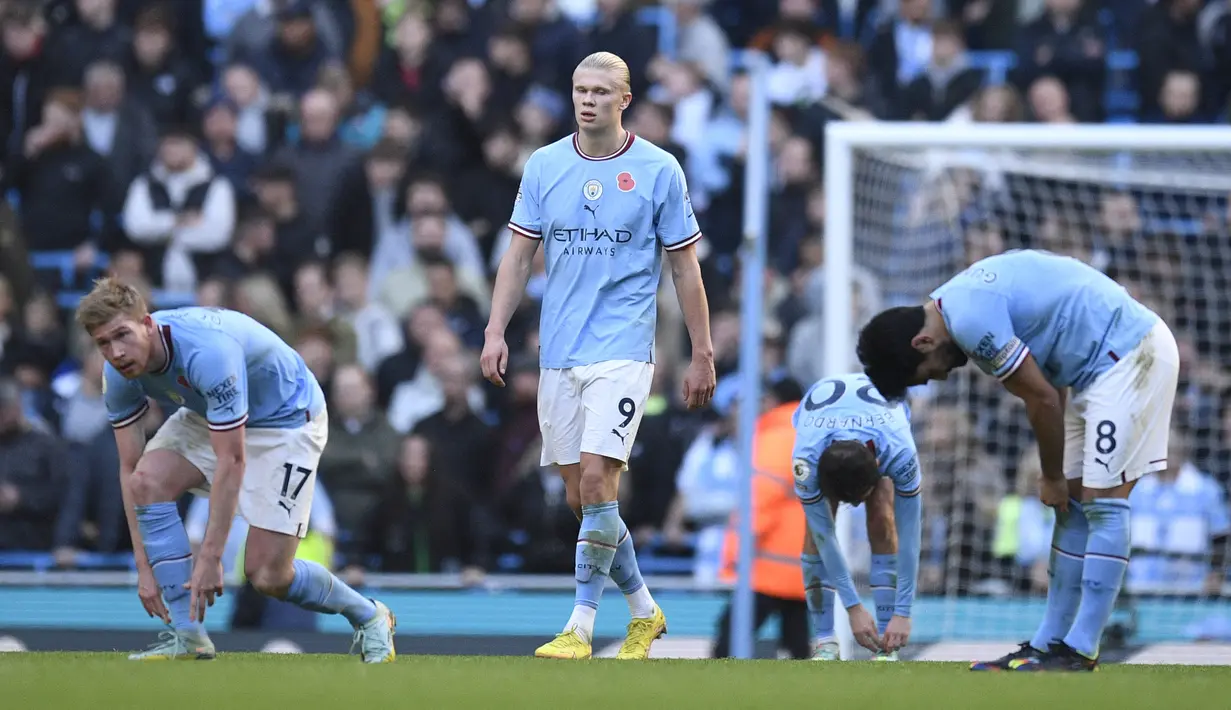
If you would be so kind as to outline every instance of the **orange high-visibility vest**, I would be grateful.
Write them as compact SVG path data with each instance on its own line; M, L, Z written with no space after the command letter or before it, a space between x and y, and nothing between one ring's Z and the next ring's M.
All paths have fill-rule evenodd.
M794 492L792 458L795 432L790 419L798 403L792 402L777 407L763 414L758 422L753 442L753 510L752 523L755 545L752 585L756 592L782 599L801 600L805 598L800 558L806 527L806 519L802 506ZM738 512L732 516L723 549L723 563L720 579L732 583L736 580L738 553Z

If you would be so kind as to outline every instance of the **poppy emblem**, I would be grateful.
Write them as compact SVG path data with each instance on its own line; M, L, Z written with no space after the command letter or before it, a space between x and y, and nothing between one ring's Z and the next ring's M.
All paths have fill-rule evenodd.
M636 183L632 175L628 172L622 172L617 176L618 186L621 191L628 192L634 189L636 185Z

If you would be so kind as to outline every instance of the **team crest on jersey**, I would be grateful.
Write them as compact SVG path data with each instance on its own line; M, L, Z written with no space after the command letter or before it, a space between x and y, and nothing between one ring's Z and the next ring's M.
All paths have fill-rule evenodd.
M593 201L599 199L603 192L603 185L597 180L588 180L583 187L583 194L587 200Z
M809 462L803 459L795 459L793 462L793 474L796 482L803 484L809 476L811 469Z
M630 172L622 172L617 176L618 186L622 192L628 192L634 189L636 185L636 182Z
M166 393L169 399L174 402L178 405L183 406L185 403L185 398L176 392L167 389Z

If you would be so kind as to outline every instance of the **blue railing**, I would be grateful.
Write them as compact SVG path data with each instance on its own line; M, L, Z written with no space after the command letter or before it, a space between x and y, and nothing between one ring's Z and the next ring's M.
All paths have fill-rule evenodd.
M663 538L656 536L639 545L637 551L639 568L646 575L676 575L687 576L692 574L694 564L695 536L686 536L681 543L668 548ZM46 551L18 550L14 551L0 551L0 570L44 572L57 568L53 553ZM103 553L83 552L75 557L74 568L80 570L130 570L135 569L132 553ZM494 571L501 573L516 573L522 571L523 563L521 556L514 553L506 553L497 558ZM380 569L380 556L376 555L365 561L373 569ZM339 557L336 564L340 565L344 562Z
M29 253L29 262L33 271L54 272L59 278L60 282L56 297L58 307L67 310L74 310L85 292L77 288L78 284L78 270L73 251L35 251ZM194 293L155 289L152 293L153 307L158 308L172 308L193 305L196 299ZM100 252L89 269L94 273L101 273L109 266L109 256Z

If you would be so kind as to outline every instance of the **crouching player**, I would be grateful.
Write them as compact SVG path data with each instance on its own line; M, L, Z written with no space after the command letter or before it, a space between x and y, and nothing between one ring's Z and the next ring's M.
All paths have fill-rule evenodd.
M245 545L244 573L258 591L320 613L341 614L353 625L364 663L393 662L394 616L384 604L363 597L319 564L294 558L300 539L307 533L318 462L327 441L328 419L322 390L300 356L277 335L244 314L221 309L186 308L150 314L140 293L131 286L109 278L98 281L80 305L75 316L105 357L103 393L118 446L122 497L134 547L139 596L147 612L171 626L149 650L129 656L132 660L212 659L216 651L203 626L206 610L223 591L222 555L236 510L251 524ZM189 490L211 495L207 529L195 562L175 501ZM140 423L149 409L147 396L178 407L147 444Z
M1040 501L1056 509L1046 612L1034 637L1001 658L972 665L972 670L1089 671L1097 669L1100 640L1123 582L1130 555L1130 493L1140 477L1166 469L1171 413L1177 390L1180 354L1168 325L1110 278L1079 260L1042 251L1015 250L980 260L936 289L924 305L887 309L873 318L860 333L857 353L876 388L891 401L904 397L907 387L946 377L971 359L987 374L998 378L1009 392L1022 399L1038 445L1042 472Z
M812 386L795 412L794 476L796 492L804 506L810 534L805 542L802 558L806 597L816 636L814 660L839 660L838 646L834 634L834 592L847 611L855 641L876 654L877 660L897 661L897 651L908 642L911 630L910 618L919 565L921 525L920 476L916 446L910 431L909 410L905 403L887 403L863 374L851 374L821 380ZM836 538L834 522L838 503L866 504L871 556L870 584L876 609L875 621L861 603Z

